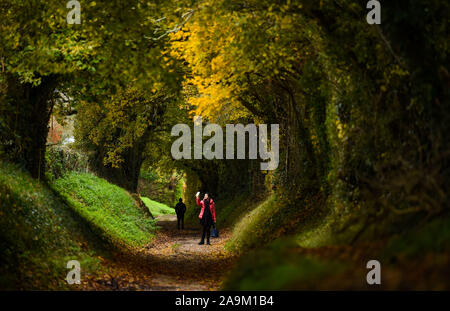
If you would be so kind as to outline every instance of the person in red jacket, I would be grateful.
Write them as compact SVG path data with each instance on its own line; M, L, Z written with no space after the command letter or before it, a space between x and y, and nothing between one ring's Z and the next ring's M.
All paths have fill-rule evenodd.
M199 207L202 207L199 216L201 226L202 224L203 229L201 241L200 240L199 245L204 245L205 235L207 239L207 245L210 245L210 240L211 226L216 224L215 206L213 199L209 197L208 193L205 192L204 199L200 201L199 197L200 191L196 195L196 202Z

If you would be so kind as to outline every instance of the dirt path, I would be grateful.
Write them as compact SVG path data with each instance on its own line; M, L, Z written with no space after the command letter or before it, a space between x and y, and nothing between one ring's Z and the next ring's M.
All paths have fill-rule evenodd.
M156 239L132 257L128 254L118 255L112 260L103 259L103 264L110 271L102 277L94 276L85 281L90 288L102 290L219 290L224 272L228 272L235 259L224 251L224 245L230 237L230 231L222 230L219 238L211 238L211 245L198 245L201 235L200 227L187 227L183 230L176 229L176 215L165 215L158 218L158 225L162 228L158 231Z

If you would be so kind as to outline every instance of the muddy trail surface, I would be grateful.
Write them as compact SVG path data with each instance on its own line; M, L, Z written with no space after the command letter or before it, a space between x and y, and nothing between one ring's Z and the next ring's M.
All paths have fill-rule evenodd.
M157 218L160 228L154 241L134 254L125 253L116 255L111 259L101 258L102 265L107 271L101 275L93 275L85 277L81 284L82 289L99 290L167 290L171 291L184 290L219 290L226 271L229 271L236 259L224 250L225 243L232 236L228 230L221 230L219 238L211 238L211 245L198 245L201 235L200 225L196 227L185 226L185 230L178 230L176 215L164 215Z

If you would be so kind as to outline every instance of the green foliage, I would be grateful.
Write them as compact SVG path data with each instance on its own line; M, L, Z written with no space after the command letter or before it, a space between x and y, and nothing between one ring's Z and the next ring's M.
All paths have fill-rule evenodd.
M317 226L325 216L325 206L320 196L308 196L291 201L288 195L283 195L279 192L270 196L263 201L246 200L240 201L244 203L235 207L233 204L226 208L231 212L229 216L234 222L233 235L227 245L227 249L234 252L241 253L254 248L262 246L282 236L288 235L292 236L297 233L306 231Z
M131 86L140 90L149 90L154 93L163 89L172 88L170 94L176 93L181 75L176 69L178 65L163 49L167 41L166 29L171 27L162 16L162 8L167 9L172 8L172 1L161 7L158 3L139 0L129 1L125 4L104 1L82 4L82 25L69 25L65 19L69 11L61 1L51 0L45 2L6 0L0 4L0 14L3 22L0 28L0 93L0 154L11 161L23 163L34 177L42 177L45 167L44 155L48 120L54 106L60 115L84 104L90 105L107 101L119 90L125 86ZM116 140L121 142L120 146L108 146L112 164L116 161L115 155L130 145L131 134ZM133 132L138 138L142 134L137 127L142 124L138 119Z
M175 214L175 209L168 206L162 203L157 202L145 197L141 197L142 200L145 204L152 214L155 217L168 214L173 215Z
M102 103L91 103L87 102L81 107L76 119L75 128L75 137L79 146L84 147L89 150L90 146L95 145L94 150L104 155L99 161L106 166L108 164L115 168L119 167L122 162L126 161L127 151L137 148L142 153L149 140L150 133L162 124L165 111L169 105L174 103L173 99L167 91L161 91L161 93L149 92L141 90L135 87L131 87L123 90L119 90L109 101Z
M246 254L240 261L237 268L232 271L223 286L223 290L289 290L301 288L313 288L318 281L327 276L339 274L346 266L337 260L332 260L322 259L318 257L301 253L292 241L288 240L278 240L262 250L254 251Z
M32 290L65 289L69 288L65 280L67 272L66 266L68 261L74 259L80 261L83 274L97 271L99 267L99 261L92 251L93 238L74 215L64 201L58 198L47 186L32 179L28 173L24 172L13 165L1 162L0 167L0 262L0 289L17 289Z
M190 72L185 89L194 112L223 123L232 122L240 117L261 122L280 124L280 165L273 176L280 202L292 202L279 207L275 205L261 213L261 228L271 218L273 236L277 236L280 230L276 225L287 226L285 233L295 232L309 219L316 219L315 208L307 200L317 203L320 214L331 214L337 220L329 223L335 232L353 226L347 241L351 242L372 224L388 220L392 222L379 227L379 233L391 234L389 227L404 226L404 215L425 212L432 216L449 209L446 191L449 187L449 143L444 138L448 130L450 112L442 106L449 102L448 81L448 39L446 33L450 5L445 1L408 1L403 5L392 3L383 4L383 11L389 12L381 26L368 25L363 17L367 12L363 4L348 0L340 1L328 0L320 2L310 0L279 3L268 1L251 1L244 4L225 1L204 1L193 4L196 12L183 30L173 35L172 54L185 62ZM212 188L221 195L220 183L230 188L236 185L229 176L241 177L249 174L234 164L223 167L216 162L207 163L187 165L201 181L201 189ZM280 221L284 218L291 218L292 224ZM418 54L414 46L420 47Z
M274 194L272 196L242 217L241 216L233 231L233 236L228 245L230 250L239 251L259 245L263 244L273 238L266 235L274 228L266 226L266 225L276 211L276 198ZM276 226L282 225L279 222Z
M53 146L46 149L46 169L49 175L46 176L52 179L57 179L61 177L67 173L71 171L86 172L88 167L88 160L87 156L81 153L71 149L67 147L59 146Z
M198 219L199 209L196 204L196 200L195 195L199 190L202 185L196 174L192 174L187 173L185 178L186 186L184 193L184 198L183 202L184 202L187 208L185 216L185 223L192 225L199 225ZM217 204L216 205L216 209L219 208ZM220 221L220 219L217 220Z
M259 206L264 204L255 197L250 193L245 192L238 194L233 198L228 200L222 200L217 203L217 222L220 227L231 227L235 228L233 235L234 236L239 234L234 235L240 230L236 227L240 226L241 222L248 218L252 211L256 210Z
M184 180L183 178L180 178L177 183L176 186L174 196L174 200L173 204L176 205L179 201L180 198L183 198Z
M176 91L161 90L160 92L144 90L131 86L117 91L116 95L110 98L105 102L92 102L86 101L80 108L75 121L75 129L74 133L77 146L86 151L90 151L92 167L99 175L131 192L136 192L138 184L139 175L143 161L148 156L146 150L150 148L153 133L165 125L164 118L167 109L175 103Z
M167 171L158 178L151 172L141 174L146 196L169 205L180 195L180 180L173 177L175 169L185 171L187 220L198 222L194 193L209 191L216 201L219 226L235 226L229 249L239 252L264 245L284 235L293 235L296 243L304 247L330 245L338 242L350 244L376 236L386 238L418 223L416 218L434 217L448 213L450 207L447 193L450 188L448 133L450 129L448 35L449 2L442 0L420 0L383 3L383 24L374 26L365 23L366 3L349 0L314 0L275 2L269 0L150 2L134 0L125 4L92 2L83 9L83 27L66 25L64 6L54 0L46 2L7 0L0 3L0 58L3 69L0 75L0 155L20 159L36 178L43 170L46 128L51 109L50 103L60 100L59 91L67 94L78 108L76 140L85 150L93 151L95 165L106 178L135 192L142 163ZM203 115L205 122L232 123L280 123L280 165L274 173L261 173L252 161L173 161L169 153L171 141L168 131L173 124L189 122L189 112ZM125 192L89 175L70 173L55 181L55 186L71 204L72 208L108 239L141 247L151 236L152 223L141 219ZM328 274L334 263L323 263L301 256L286 254L286 259L261 261L258 265L259 272L268 266L267 278L252 267L250 258L243 265L250 278L238 272L233 276L235 288L259 288L256 282L279 289L313 278L307 270ZM386 252L418 253L422 250L446 249L447 232L440 223L422 233L391 241ZM289 244L266 252L282 256L297 245ZM50 168L55 176L64 175L62 161L56 160ZM178 23L183 13L182 28Z
M89 86L100 89L114 81L126 81L132 79L144 82L155 81L155 76L151 74L152 69L169 69L168 60L164 61L159 49L164 40L152 40L151 34L163 25L155 20L162 14L156 3L138 0L133 0L125 4L111 3L107 1L93 2L82 6L82 25L69 25L66 20L68 11L63 2L52 0L40 3L30 0L23 1L9 0L2 2L0 10L4 23L0 29L1 36L0 55L2 55L7 71L19 75L23 81L38 84L42 76L54 74L75 74L77 79L99 78L96 85ZM108 80L100 79L109 76Z
M352 247L348 245L336 246L336 238L328 233L317 238L316 235L318 228L327 231L326 223L317 226L316 233L305 238L299 244L299 239L283 237L267 245L263 248L246 253L232 270L223 286L224 290L264 290L331 289L347 288L356 289L370 289L365 282L366 271L364 264L368 258L377 258L382 264L382 274L387 279L384 283L388 283L388 289L444 289L448 287L448 281L445 276L433 276L434 270L439 274L447 268L450 248L449 217L445 216L403 232L383 241L378 240L375 244L365 242ZM316 248L327 244L328 247Z
M382 252L382 258L388 260L392 260L393 258L410 260L419 258L430 253L445 253L450 251L450 218L447 216L430 222L413 229L412 231L397 235L391 238Z
M174 206L178 203L178 199L183 197L182 190L183 192L183 183L181 175L174 171L170 170L166 171L162 170L156 170L151 167L147 167L141 170L138 188L138 191L141 196L148 197L158 202L160 202L168 206Z
M151 169L145 169L141 168L139 177L143 179L147 182L153 182L159 180L160 177L159 176L155 170Z
M91 225L94 231L108 241L115 245L136 248L146 246L154 237L154 232L156 228L155 221L143 215L132 198L125 190L91 174L84 173L70 172L63 177L56 180L52 184L56 191L60 193L69 203L71 208Z

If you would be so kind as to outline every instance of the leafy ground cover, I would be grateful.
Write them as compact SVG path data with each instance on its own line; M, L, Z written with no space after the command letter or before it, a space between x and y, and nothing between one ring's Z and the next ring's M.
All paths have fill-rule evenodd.
M148 244L154 237L154 233L156 229L156 222L142 213L137 206L136 203L126 190L123 189L91 174L72 172L58 179L52 184L56 191L61 194L75 212L85 219L100 236L113 243L127 247L142 247Z

